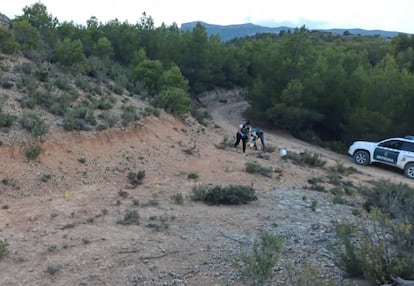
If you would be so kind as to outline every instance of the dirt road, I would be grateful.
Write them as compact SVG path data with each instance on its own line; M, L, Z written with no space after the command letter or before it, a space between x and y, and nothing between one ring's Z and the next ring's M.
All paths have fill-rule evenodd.
M350 156L333 152L325 148L313 145L298 139L284 132L263 129L265 132L265 139L267 144L271 144L279 150L281 148L298 153L306 151L314 153L321 154L327 161L329 167L341 162L346 166L351 166L357 169L361 173L360 180L388 180L397 183L405 183L414 186L414 181L405 178L402 171L398 169L394 169L386 166L359 166L355 164ZM228 131L228 136L233 136L238 124L244 121L243 113L249 106L247 102L243 100L239 94L232 94L230 96L224 92L203 97L202 101L206 106L216 125L217 125ZM250 119L254 127L254 120Z

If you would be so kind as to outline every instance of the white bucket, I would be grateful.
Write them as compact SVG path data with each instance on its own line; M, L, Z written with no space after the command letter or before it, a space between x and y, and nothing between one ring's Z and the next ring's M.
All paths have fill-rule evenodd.
M280 150L280 156L283 157L287 155L287 150L283 148L281 149Z

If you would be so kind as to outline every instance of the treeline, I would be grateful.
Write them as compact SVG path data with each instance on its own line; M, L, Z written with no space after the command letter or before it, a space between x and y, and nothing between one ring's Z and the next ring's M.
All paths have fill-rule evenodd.
M49 13L43 4L36 3L23 9L23 14L13 19L11 28L0 27L0 52L7 54L21 53L39 64L54 63L70 71L90 76L98 81L110 79L116 82L117 86L148 97L157 106L177 114L184 114L190 111L192 104L200 93L218 87L230 88L243 87L251 107L248 112L250 119L275 128L283 128L302 138L321 144L328 142L332 146L342 146L357 138L375 140L388 136L412 134L414 102L414 37L403 33L392 39L377 37L365 37L346 34L342 36L330 34L313 33L303 27L292 32L282 32L278 34L265 34L222 42L218 36L209 36L203 26L199 24L191 31L181 31L176 25L155 27L153 19L144 13L136 24L114 20L103 24L92 16L84 26L68 22L61 23Z

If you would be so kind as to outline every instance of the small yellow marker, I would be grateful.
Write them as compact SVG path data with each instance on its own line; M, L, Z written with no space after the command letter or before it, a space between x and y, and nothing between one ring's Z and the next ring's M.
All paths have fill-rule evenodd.
M266 192L270 191L270 187L269 186L265 186L265 189L264 187L265 192Z
M64 198L68 198L69 196L69 194L66 190L63 195Z
M159 189L159 184L156 184L155 187L157 189Z

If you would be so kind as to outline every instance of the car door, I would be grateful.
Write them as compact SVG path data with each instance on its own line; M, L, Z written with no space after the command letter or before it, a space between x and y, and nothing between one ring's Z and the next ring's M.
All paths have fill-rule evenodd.
M380 162L392 165L396 165L398 161L398 158L401 152L402 141L395 139L389 139L391 140L384 141L378 144L374 151L374 160Z
M402 144L401 151L399 159L400 160L401 168L403 168L407 161L408 162L413 162L414 160L414 142L410 142L404 141Z

